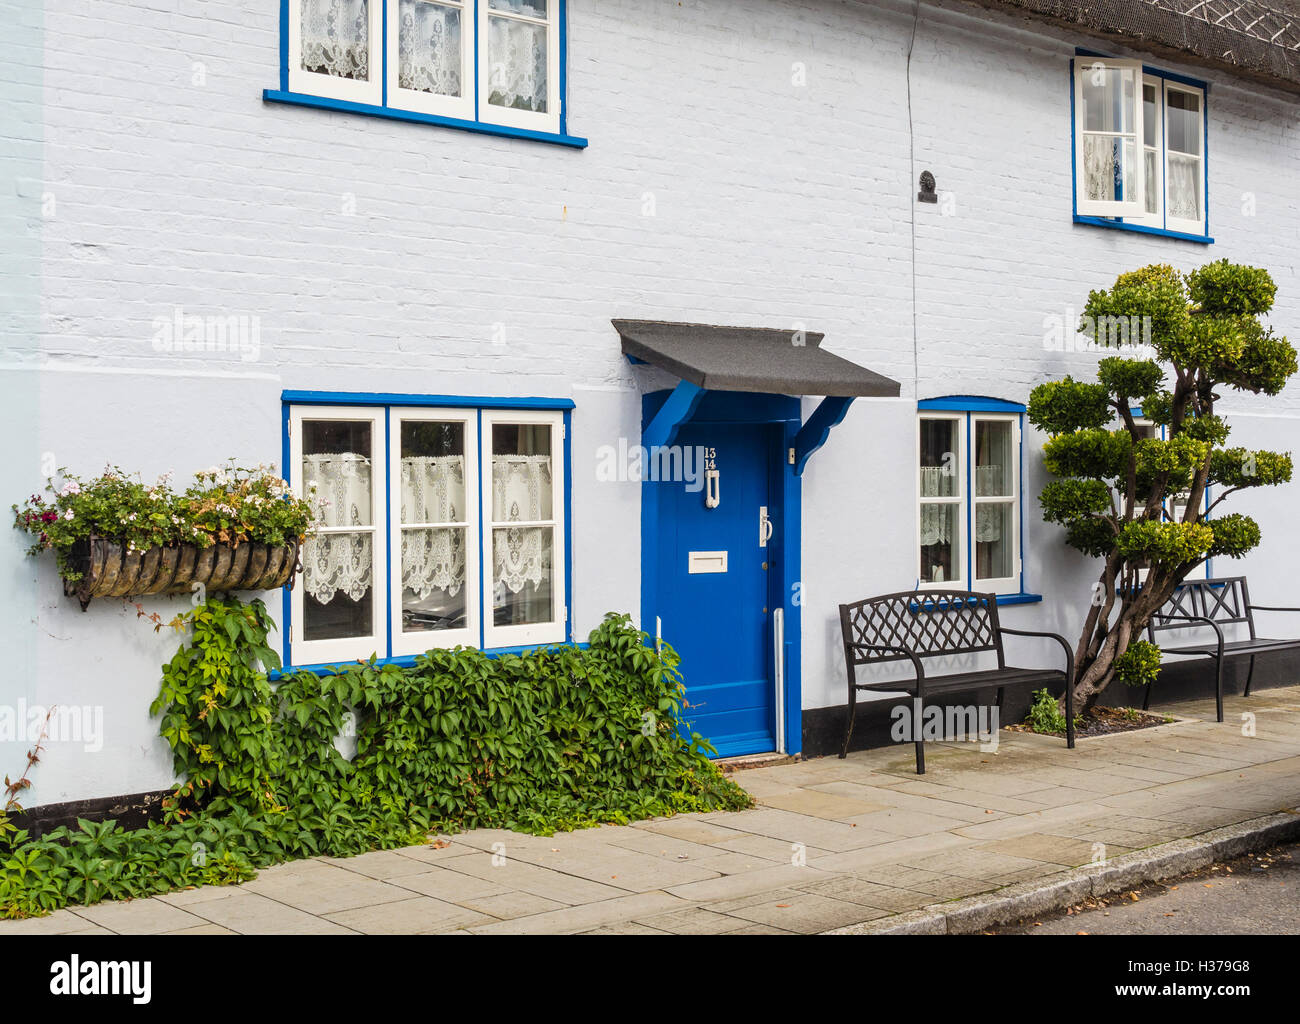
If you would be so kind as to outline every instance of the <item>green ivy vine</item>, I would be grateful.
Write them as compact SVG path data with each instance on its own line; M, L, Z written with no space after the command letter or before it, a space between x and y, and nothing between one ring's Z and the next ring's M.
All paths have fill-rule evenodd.
M409 667L364 662L341 667L333 674L290 673L273 683L268 674L281 666L267 639L274 626L263 603L213 599L184 617L193 634L164 668L161 691L153 705L181 782L165 802L163 820L129 832L112 821L59 829L35 840L0 819L0 917L24 917L76 903L149 895L202 884L234 884L273 863L316 855L344 856L428 842L430 835L486 826L539 834L693 811L744 809L752 800L707 759L711 749L697 734L683 738L680 718L684 693L677 655L666 643L657 651L625 616L608 615L583 648L563 646L492 658L474 649L428 651Z

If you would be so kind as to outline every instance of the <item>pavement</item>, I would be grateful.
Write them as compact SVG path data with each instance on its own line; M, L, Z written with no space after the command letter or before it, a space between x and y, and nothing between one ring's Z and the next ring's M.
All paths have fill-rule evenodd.
M1294 935L1300 932L1300 844L1290 843L1258 854L1254 854L1163 882L1151 883L1127 892L1117 892L1104 901L1043 915L1042 919L994 929L999 934L1059 934L1082 935L1121 934L1164 935Z
M1070 751L1060 739L1002 730L995 753L970 743L927 744L927 775L916 776L910 744L743 771L734 776L759 802L753 810L686 815L541 837L484 829L442 838L445 844L375 852L348 859L314 858L268 868L251 882L60 911L45 918L0 923L0 934L416 933L533 934L753 934L979 930L1112 888L1175 874L1245 852L1251 842L1279 842L1300 820L1300 685L1226 698L1226 723L1215 723L1213 700L1162 706L1179 720L1157 728L1087 739Z

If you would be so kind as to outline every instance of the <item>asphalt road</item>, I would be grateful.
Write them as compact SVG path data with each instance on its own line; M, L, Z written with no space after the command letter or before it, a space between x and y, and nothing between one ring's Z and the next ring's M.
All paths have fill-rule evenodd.
M1245 934L1300 935L1300 843L1290 843L1179 878L1145 886L1134 892L1118 893L1064 912L1056 912L1026 922L994 929L993 934Z

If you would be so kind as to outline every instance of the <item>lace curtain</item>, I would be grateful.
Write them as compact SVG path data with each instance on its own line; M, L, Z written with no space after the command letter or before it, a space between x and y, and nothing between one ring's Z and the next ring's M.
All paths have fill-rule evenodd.
M1004 489L1003 474L1003 467L999 465L980 465L975 468L976 496L1007 496L1008 491Z
M925 546L940 544L947 545L956 541L959 536L950 509L959 507L951 504L930 504L921 506L920 527L920 545ZM1002 510L1005 506L992 503L982 503L976 506L975 527L975 540L979 543L991 543L1002 539L1003 518Z
M553 516L551 459L549 455L494 455L493 460L493 501L492 518L495 523L523 522L549 519ZM529 582L535 587L541 586L551 567L551 527L513 527L493 530L494 577L512 593L519 593Z
M959 510L959 506L952 504L929 504L921 506L921 531L920 542L923 547L938 544L948 544L956 539L955 518L951 510Z
M976 543L992 543L1002 539L1003 514L1004 505L987 503L976 506Z
M301 63L305 70L337 77L364 81L369 80L369 0L301 0Z
M403 458L401 464L401 523L445 523L462 521L466 513L465 460L463 455ZM401 539L401 576L403 588L412 591L422 600L435 591L442 591L454 597L464 585L466 576L465 532L463 527L403 529Z
M1173 218L1194 221L1201 220L1200 206L1200 160L1196 157L1187 157L1170 151L1168 159L1168 215Z
M920 471L921 477L921 497L954 496L957 492L955 474L945 471L944 467L922 467ZM980 496L1003 496L1009 493L1004 489L1003 476L1003 467L999 465L982 465L975 468L976 494Z
M1151 214L1156 214L1158 206L1157 181L1156 182L1158 153L1150 149L1146 149L1144 162L1145 184L1144 200L1146 211Z
M327 604L341 591L354 601L360 601L371 588L373 577L373 546L371 532L317 534L308 539L303 550L303 582L306 593L321 604ZM371 526L371 466L368 457L355 453L309 454L303 458L304 481L308 491L315 485L318 505L316 526L329 528Z
M400 0L398 83L401 88L446 96L462 96L462 34L461 13L460 9L414 0Z
M1115 141L1112 137L1085 134L1083 138L1085 191L1088 200L1112 201L1117 197L1117 186L1122 187L1120 165L1116 157Z
M921 493L922 497L945 496L952 496L956 494L956 481L955 474L942 466L921 467L920 471Z
M495 105L540 112L547 111L547 27L510 19L489 17L489 51L491 63L489 83L489 102Z
M318 534L308 539L303 551L303 582L306 594L326 605L340 592L358 602L373 586L372 532ZM369 458L355 453L306 455L303 460L304 480L308 488L315 483L319 503L317 526L329 528L370 526L372 474ZM464 456L404 458L401 464L401 521L408 524L463 522L467 507ZM464 527L419 527L401 530L402 584L423 599L437 589L455 596L465 584L467 566ZM492 519L497 525L552 519L552 465L548 455L499 455L493 457ZM514 594L529 584L539 588L550 575L552 552L552 527L500 526L492 532L495 578Z

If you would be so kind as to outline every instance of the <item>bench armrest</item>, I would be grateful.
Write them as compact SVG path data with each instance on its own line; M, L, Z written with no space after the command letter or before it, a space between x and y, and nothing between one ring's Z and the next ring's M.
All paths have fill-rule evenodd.
M1067 748L1075 747L1074 683L1074 656L1069 644L1063 636L1049 632L1019 630L999 626L999 634L1053 639L1061 646L1065 654L1065 681Z
M1212 618L1200 616L1192 616L1180 614L1164 614L1157 616L1161 619L1174 619L1191 623L1198 623L1210 626L1216 632L1218 647L1218 657L1222 658L1225 639L1222 629ZM1153 613L1153 620L1157 617Z
M1249 611L1261 610L1279 612L1300 612L1300 607L1290 607L1268 606L1251 604L1247 605Z
M845 644L846 650L901 654L910 659L916 673L916 680L920 686L924 679L924 669L921 661L917 654L906 647L886 645Z

